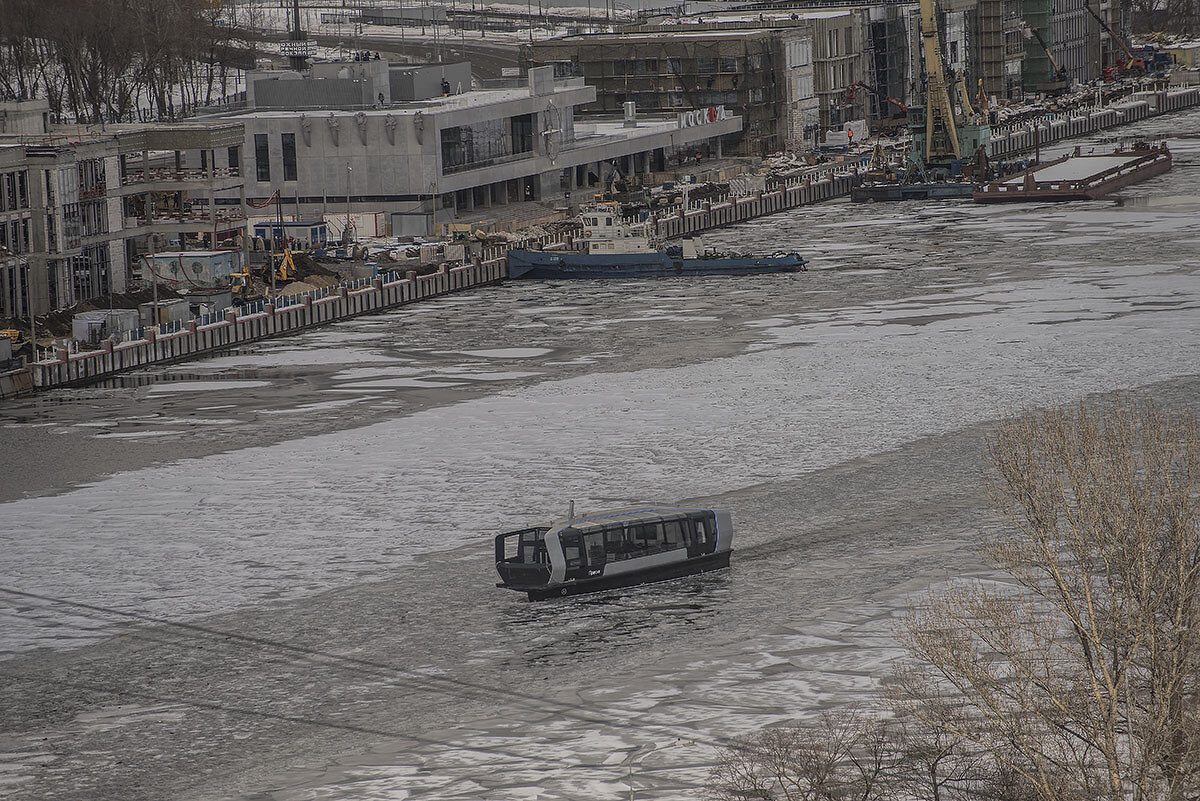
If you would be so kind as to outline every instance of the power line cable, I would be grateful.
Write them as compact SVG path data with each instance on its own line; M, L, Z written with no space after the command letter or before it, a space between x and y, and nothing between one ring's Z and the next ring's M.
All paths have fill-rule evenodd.
M346 667L379 678L395 675L414 681L428 690L470 699L487 700L503 697L589 724L620 726L629 721L592 712L581 705L554 701L530 694L450 677L433 675L373 660L330 653L269 639L220 630L198 624L170 620L141 613L122 610L0 586L0 593L132 620L169 627L207 638L219 638L222 644L266 648ZM664 724L651 723L642 727L696 739L697 733L690 729ZM725 747L738 747L735 739L719 735L706 735L709 744ZM95 615L83 615L95 620Z

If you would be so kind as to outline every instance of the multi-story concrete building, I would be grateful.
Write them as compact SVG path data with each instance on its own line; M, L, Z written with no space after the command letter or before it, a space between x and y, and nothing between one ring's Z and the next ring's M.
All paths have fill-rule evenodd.
M1044 17L1050 30L1049 44L1055 59L1071 80L1081 82L1088 82L1102 77L1102 63L1100 49L1100 27L1086 10L1084 5L1095 0L1055 0ZM1037 18L1029 20L1031 24L1036 24ZM1040 10L1036 3L1032 9Z
M866 108L868 120L881 120L900 118L905 116L903 107L919 101L918 83L920 77L919 6L911 2L900 3L892 2L865 7L868 28L865 38L866 79L869 95Z
M619 109L616 118L577 121L576 108L596 100L596 89L577 78L555 79L553 68L531 70L525 79L495 82L473 91L469 64L395 65L374 61L324 66L308 78L293 73L251 74L248 95L255 107L223 118L244 126L246 161L245 191L253 205L279 194L284 211L301 219L335 213L384 212L394 234L427 234L467 213L523 201L537 201L562 207L573 194L576 202L617 170L626 175L663 170L677 152L691 154L698 147L741 129L741 117L722 112L704 116L651 116L643 109ZM307 105L310 101L334 98L339 105ZM230 192L217 203L237 203Z
M1026 52L1025 25L1021 17L1022 0L976 0L973 34L976 41L974 71L976 94L981 90L985 96L1006 100L1020 100L1024 93L1023 72Z
M677 111L701 109L719 104L738 111L745 119L741 133L726 138L726 150L745 155L762 155L819 141L821 130L864 117L867 95L851 91L866 78L864 52L867 13L860 7L840 7L781 11L708 13L677 22L624 29L619 33L574 35L523 46L522 57L527 64L553 65L560 75L578 76L597 88L596 102L581 109L585 114L610 112L631 100L640 107Z
M25 288L29 283L29 254L33 251L34 223L33 202L30 191L30 170L25 158L24 149L16 146L0 147L0 315L11 317L19 316L28 308Z
M1128 42L1128 28L1124 23L1120 4L1116 2L1100 2L1091 0L1023 0L1021 10L1022 20L1029 33L1025 57L1026 86L1035 91L1055 73L1050 57L1033 34L1034 29L1040 34L1058 66L1070 81L1085 83L1102 78L1104 67L1114 67L1125 55L1122 47L1087 10L1088 5L1102 17L1113 32Z
M242 184L238 172L216 167L218 150L225 161L237 161L243 135L238 125L118 125L99 130L54 129L46 123L44 100L17 104L0 104L7 123L0 135L0 217L6 231L0 242L0 316L24 316L31 304L38 315L110 292L123 292L132 284L149 278L140 272L141 256L148 249L147 234L156 233L163 245L187 246L191 242L212 244L235 237L245 223L240 207L218 210L212 201L218 191L236 189Z

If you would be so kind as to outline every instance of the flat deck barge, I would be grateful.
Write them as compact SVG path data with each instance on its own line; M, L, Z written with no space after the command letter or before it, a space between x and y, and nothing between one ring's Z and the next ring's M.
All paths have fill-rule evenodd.
M1171 168L1171 154L1165 143L1155 146L1139 142L1130 149L1121 149L1101 154L1082 154L1078 146L1073 153L1060 159L1043 164L1013 176L986 184L973 193L974 201L981 203L1094 200L1130 185L1164 173Z

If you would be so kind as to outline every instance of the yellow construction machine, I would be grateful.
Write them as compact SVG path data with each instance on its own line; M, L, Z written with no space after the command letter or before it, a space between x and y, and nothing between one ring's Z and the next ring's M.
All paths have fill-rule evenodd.
M274 270L274 277L276 281L289 282L295 280L297 272L292 253L289 247L285 245L282 254L272 254L271 262L272 267L267 270L265 278L269 281L271 278L271 270Z

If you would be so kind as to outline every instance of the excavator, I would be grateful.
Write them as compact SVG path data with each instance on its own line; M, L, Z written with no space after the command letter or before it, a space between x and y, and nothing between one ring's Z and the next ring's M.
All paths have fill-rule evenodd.
M896 107L903 116L899 118L893 117L879 120L873 123L873 127L886 128L895 120L896 124L892 127L901 127L907 124L907 116L908 108L903 102L889 95L882 88L869 85L862 82L851 83L851 89L860 87L886 103Z
M271 270L274 270L274 277L277 281L290 282L296 279L297 269L289 246L285 245L281 254L271 253L271 268L264 270L266 279L271 280Z
M1112 41L1116 42L1125 54L1126 58L1118 60L1115 70L1115 75L1125 77L1137 77L1146 75L1147 67L1144 58L1135 54L1125 42L1108 24L1102 17L1089 3L1085 2L1083 6L1109 36ZM1114 69L1110 67L1104 68L1106 81L1114 77Z
M230 283L233 299L238 302L246 302L259 299L262 295L254 283L258 281L269 287L273 280L280 285L296 280L297 270L290 247L284 244L282 253L270 253L269 262L257 271L252 271L249 265L242 265L239 270L229 275Z
M1048 58L1053 69L1053 76L1050 81L1038 84L1038 89L1050 96L1060 95L1068 91L1071 83L1070 78L1066 70L1058 64L1052 53L1050 48L1037 27L1029 27L1028 29Z

